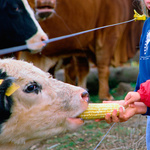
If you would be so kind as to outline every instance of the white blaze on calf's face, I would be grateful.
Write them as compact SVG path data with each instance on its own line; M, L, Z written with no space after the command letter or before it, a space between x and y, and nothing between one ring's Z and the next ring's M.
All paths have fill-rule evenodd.
M38 22L35 18L33 10L32 10L27 1L28 0L22 0L23 3L26 9L29 13L30 16L36 25L38 31L37 32L35 35L26 41L27 44L29 49L32 50L29 52L33 53L37 53L40 52L45 44L41 41L46 41L48 38L46 34L42 29Z
M56 135L63 132L70 131L74 130L83 125L83 121L77 118L74 118L87 109L87 101L83 100L81 95L85 90L79 87L77 87L58 81L54 79L48 74L28 63L22 61L18 61L11 59L7 59L5 60L0 60L0 65L3 71L7 72L7 75L16 78L15 83L19 85L20 87L16 92L12 94L13 103L12 110L12 115L4 125L2 128L2 132L0 135L0 143L2 139L5 142L10 140L10 142L18 143L22 144L29 140L35 139L42 139ZM36 91L32 90L28 87L33 84ZM8 137L13 137L12 139Z

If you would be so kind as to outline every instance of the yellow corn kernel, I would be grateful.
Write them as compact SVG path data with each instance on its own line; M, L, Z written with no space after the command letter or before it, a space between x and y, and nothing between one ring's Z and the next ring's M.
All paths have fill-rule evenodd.
M84 119L85 120L97 119L101 119L105 118L106 114L109 113L111 114L115 108L119 113L119 108L122 107L123 107L124 110L124 107L116 103L89 103L87 110L86 110L81 114L77 117Z

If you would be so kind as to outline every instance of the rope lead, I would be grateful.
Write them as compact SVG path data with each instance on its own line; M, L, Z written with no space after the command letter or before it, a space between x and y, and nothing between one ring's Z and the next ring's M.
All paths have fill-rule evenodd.
M57 41L68 38L83 34L94 31L110 27L119 25L131 22L135 20L136 19L133 19L126 21L110 25L103 26L101 27L95 28L88 30L83 31L71 34L58 37L46 40L47 41L42 41L47 44L48 43L54 42ZM0 55L2 55L6 54L20 51L24 50L28 48L27 45L23 45L21 46L12 47L10 48L0 49ZM37 45L41 43L42 42L36 42L38 43L30 44L31 45Z
M95 150L98 148L107 135L116 123L113 123L113 124L107 132L103 137L101 140L94 149Z

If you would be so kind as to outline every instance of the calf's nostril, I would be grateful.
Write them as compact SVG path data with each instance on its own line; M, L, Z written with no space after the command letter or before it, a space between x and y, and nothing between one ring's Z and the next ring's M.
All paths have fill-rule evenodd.
M85 91L81 94L82 98L89 98L89 93L86 91Z
M46 46L48 38L44 36L43 37L42 35L41 40L43 44L43 46Z
M46 41L47 39L47 37L43 36L41 37L41 41Z

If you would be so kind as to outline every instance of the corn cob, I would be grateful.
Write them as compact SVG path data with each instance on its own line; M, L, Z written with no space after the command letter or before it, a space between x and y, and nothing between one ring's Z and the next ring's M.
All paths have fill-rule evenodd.
M108 113L112 113L115 108L118 112L119 110L120 109L118 108L123 107L124 110L124 107L116 103L90 103L88 106L87 110L84 111L84 112L77 117L81 118L85 120L98 119L106 118L105 117L105 115ZM118 114L119 116L119 111Z

